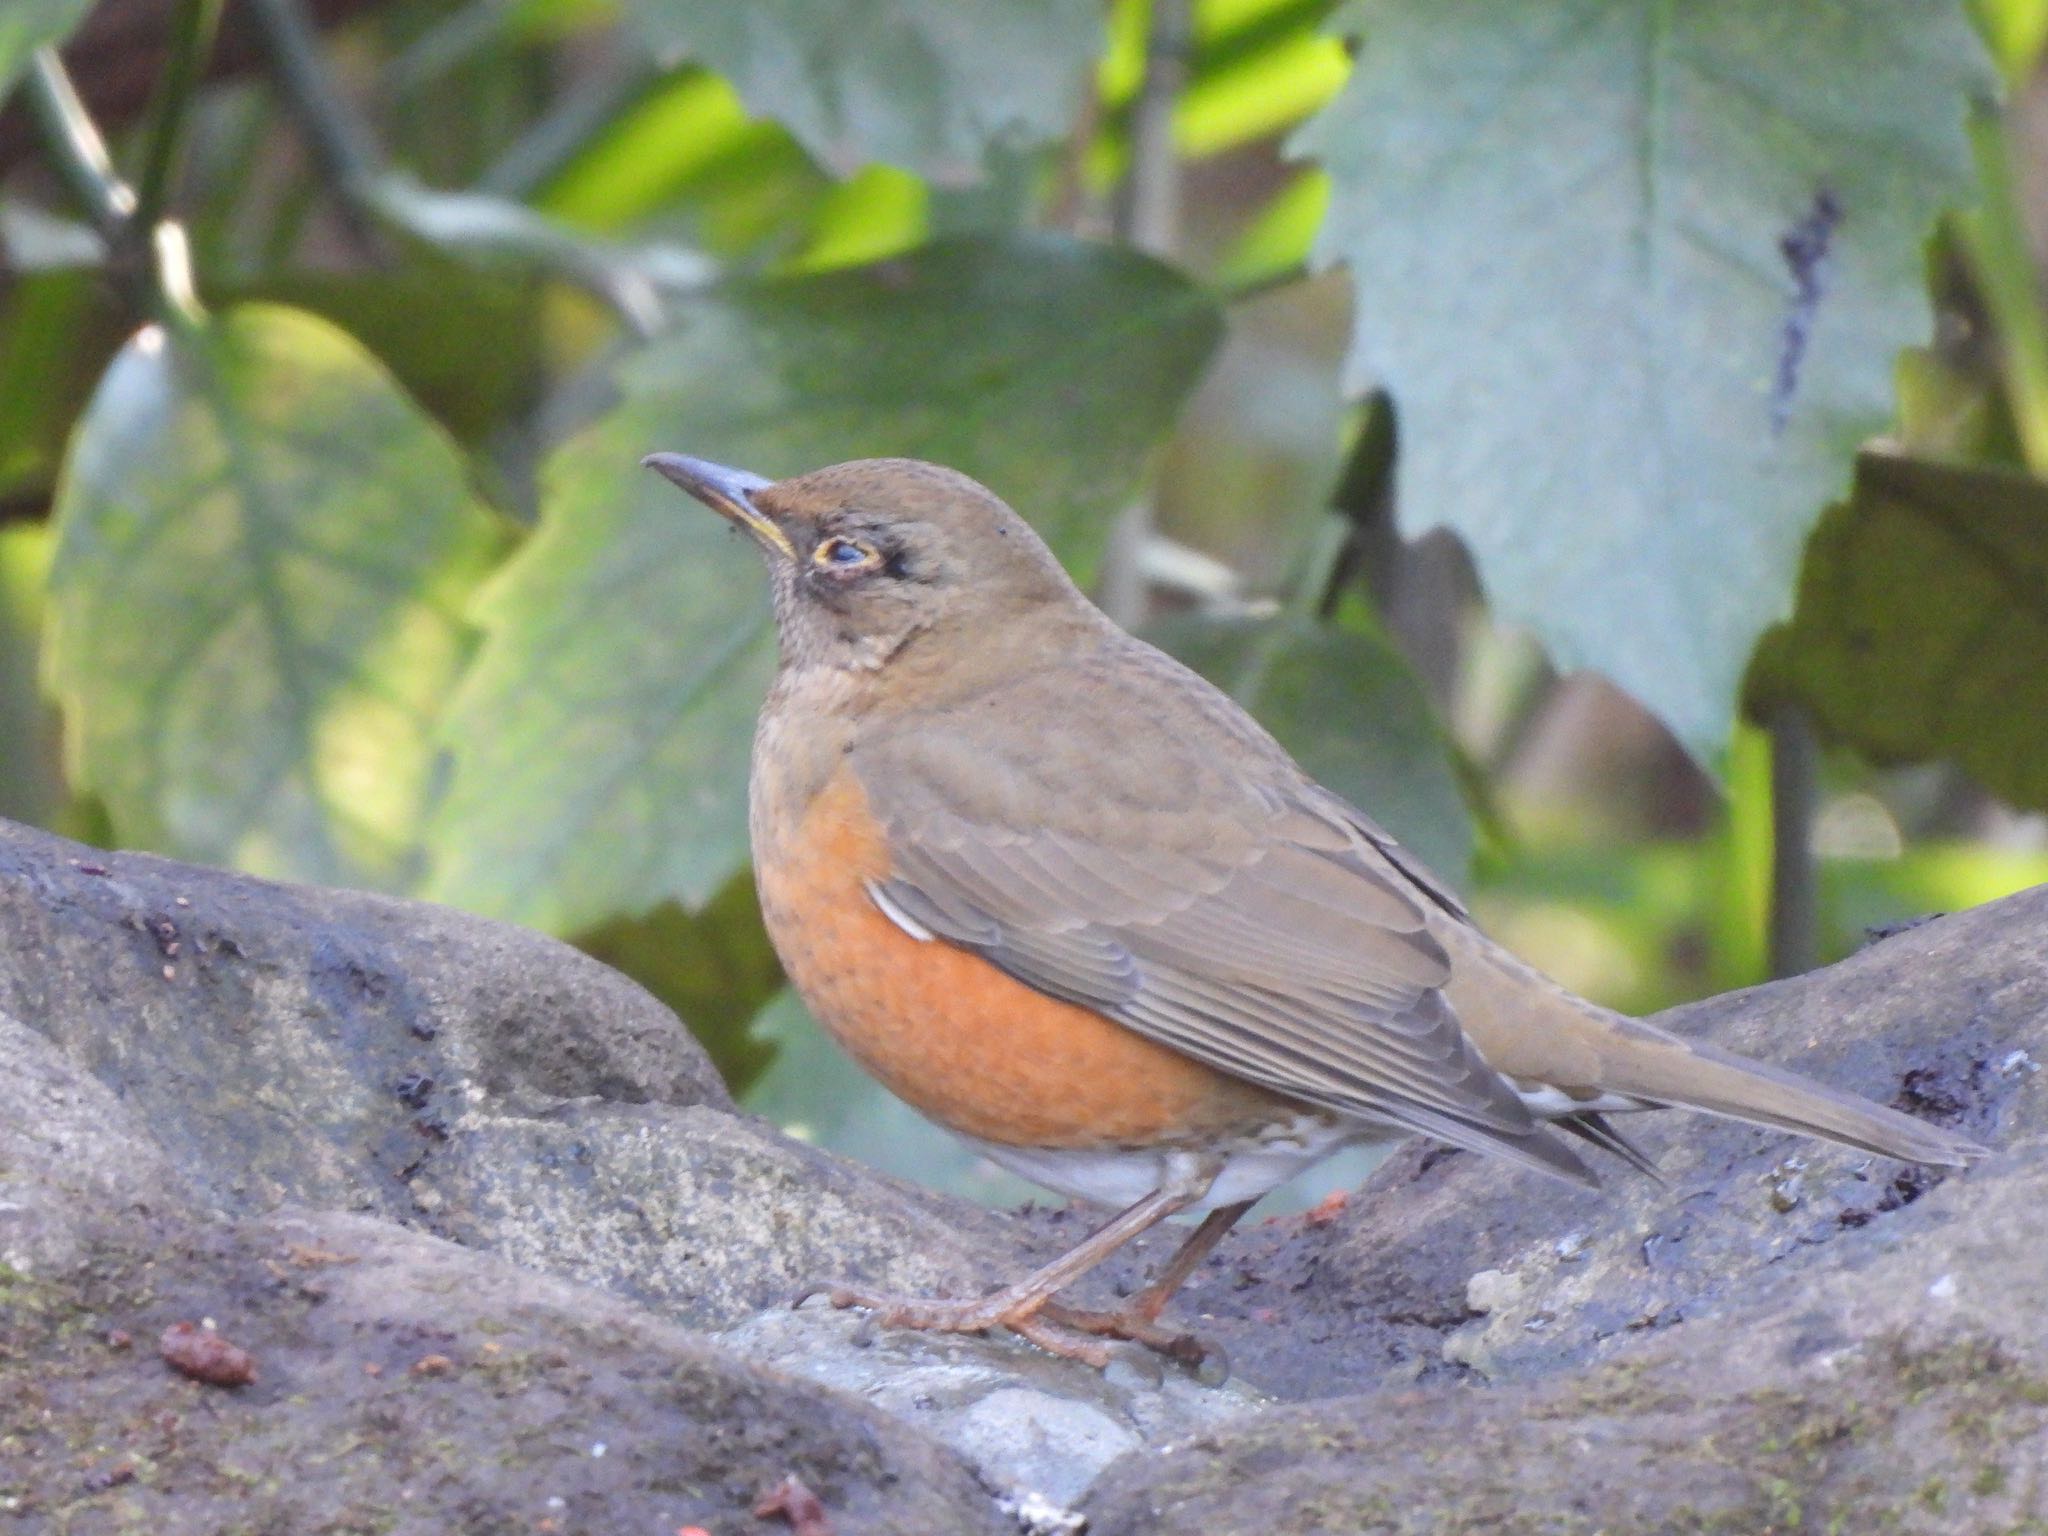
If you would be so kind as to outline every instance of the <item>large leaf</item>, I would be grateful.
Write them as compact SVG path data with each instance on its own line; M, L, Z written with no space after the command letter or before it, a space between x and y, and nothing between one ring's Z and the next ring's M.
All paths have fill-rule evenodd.
M1103 13L1098 0L751 0L628 0L628 13L647 44L666 60L693 58L730 79L751 113L780 120L823 164L842 175L872 160L899 165L942 183L975 180L991 145L1041 142L1067 131L1104 40Z
M1885 762L1953 758L1986 787L2023 807L2048 809L2048 484L2011 471L1922 463L1867 454L1860 466L1855 497L1827 513L1808 550L1794 620L1767 640L1752 679L1752 697L1760 706L1788 696L1804 703L1829 735Z
M1417 679L1393 644L1377 633L1285 615L1268 620L1179 618L1156 627L1151 638L1244 704L1281 742L1309 774L1371 816L1445 877L1460 883L1467 875L1472 846L1472 825L1453 769L1449 746Z
M546 469L542 526L478 606L489 639L450 716L455 780L432 834L440 898L567 933L671 899L698 905L745 861L745 781L750 729L774 661L763 576L751 547L636 463L650 448L678 449L779 477L851 457L906 454L955 464L1009 496L1083 575L1219 333L1214 305L1172 270L1125 252L1042 239L950 242L871 269L763 284L693 300L675 330L641 351L622 369L618 407L555 454Z
M508 427L522 426L543 369L546 286L526 276L476 270L447 260L415 259L391 267L344 271L292 267L265 273L246 287L226 281L212 285L213 295L289 305L335 324L371 351L411 397L461 443L479 448L502 439Z
M90 9L92 0L5 0L0 5L0 103L5 100L33 54L39 48L60 44Z
M1655 710L1703 756L1725 740L1743 667L1759 634L1789 611L1800 551L1819 510L1843 492L1855 448L1889 420L1894 355L1931 331L1921 253L1934 216L1970 186L1965 106L1987 74L1959 0L1722 0L1718 3L1353 0L1339 23L1363 39L1352 83L1296 141L1329 169L1333 197L1318 256L1351 266L1358 292L1350 381L1391 387L1403 412L1403 522L1412 533L1448 524L1469 542L1498 613L1536 629L1562 665L1599 667Z
M492 523L470 496L458 452L351 339L325 322L289 309L247 305L184 334L145 329L115 359L77 430L59 490L48 673L68 715L74 787L101 795L122 841L290 879L396 887L412 877L418 824L433 773L435 717L471 646L459 612L498 543Z

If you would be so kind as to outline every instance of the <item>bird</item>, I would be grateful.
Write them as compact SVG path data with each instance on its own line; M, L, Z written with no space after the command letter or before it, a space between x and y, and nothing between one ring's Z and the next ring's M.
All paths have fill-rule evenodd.
M832 1287L832 1304L867 1309L882 1326L967 1333L1007 1330L1053 1353L1104 1366L1121 1340L1199 1367L1210 1346L1162 1320L1171 1297L1258 1198L1339 1149L1419 1136L1593 1186L1592 1148L1652 1175L1655 1166L1611 1121L1619 1113L1673 1106L1779 1128L1908 1162L1962 1167L1986 1149L1946 1129L1581 999L1484 935L1455 891L1365 813L1314 780L1236 701L1096 608L1022 516L966 474L909 458L850 461L780 480L665 451L642 462L751 536L767 565L780 662L757 722L749 784L749 834L760 913L788 979L825 1030L884 1087L997 1164L1051 1191L1117 1212L1062 1255L986 1296L925 1298ZM1202 1217L1152 1281L1113 1309L1083 1309L1058 1294L1136 1236L1170 1217Z

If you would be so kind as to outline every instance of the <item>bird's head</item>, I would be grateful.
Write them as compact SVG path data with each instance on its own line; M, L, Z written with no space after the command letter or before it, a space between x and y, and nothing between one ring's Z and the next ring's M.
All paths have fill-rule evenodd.
M779 481L681 455L656 452L642 462L746 531L758 544L769 567L784 666L871 670L893 660L922 635L945 633L947 644L918 648L955 658L956 668L1015 630L1099 625L1102 621L1031 527L994 494L962 473L913 459L855 460Z

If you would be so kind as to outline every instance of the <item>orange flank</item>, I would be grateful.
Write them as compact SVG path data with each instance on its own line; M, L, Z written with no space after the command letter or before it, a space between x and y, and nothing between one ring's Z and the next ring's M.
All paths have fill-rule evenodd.
M852 774L842 769L806 808L800 828L755 869L764 919L790 979L819 1021L863 1068L919 1111L956 1131L998 1144L1050 1148L1158 1145L1186 1137L1193 1142L1273 1119L1273 1098L1086 1009L1042 994L968 951L911 936L889 919L868 896L864 882L888 877L889 862L882 835Z

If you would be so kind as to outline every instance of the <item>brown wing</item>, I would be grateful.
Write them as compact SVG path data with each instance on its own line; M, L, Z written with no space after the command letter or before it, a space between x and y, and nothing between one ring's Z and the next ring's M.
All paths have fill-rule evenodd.
M1512 1088L1479 1057L1442 993L1449 963L1427 928L1425 905L1457 913L1456 899L1398 863L1384 832L1316 786L1229 700L1157 652L1131 641L1126 649L1017 682L983 699L873 734L852 762L891 847L892 873L873 890L893 919L975 952L1031 987L1092 1009L1214 1067L1315 1106L1384 1121L1590 1182L1582 1162L1536 1122Z

